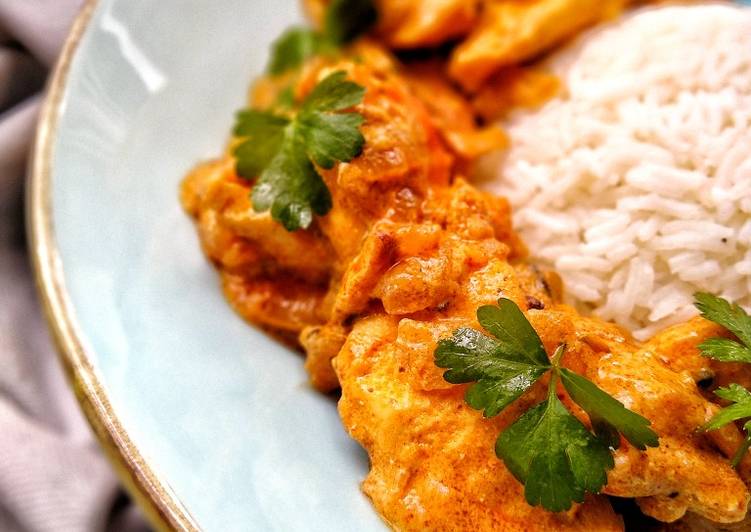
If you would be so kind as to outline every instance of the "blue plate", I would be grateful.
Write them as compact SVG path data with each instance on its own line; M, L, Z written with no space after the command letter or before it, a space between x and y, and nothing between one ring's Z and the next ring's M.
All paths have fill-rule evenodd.
M250 81L264 70L270 42L287 26L302 19L297 0L102 0L88 3L73 32L52 85L39 131L30 197L31 227L37 271L47 312L86 413L129 486L159 526L213 531L246 530L385 530L385 526L358 487L368 469L367 455L343 432L334 400L310 388L300 354L286 349L236 316L222 297L217 274L200 251L194 226L178 204L178 183L197 161L221 153L236 111L243 105Z
M310 388L300 355L283 347L236 316L221 295L217 274L201 253L193 225L177 203L178 183L195 162L221 152L236 109L242 107L249 82L264 69L270 43L285 27L302 19L297 0L89 0L74 28L50 88L39 129L29 196L30 230L35 267L49 320L83 409L127 485L159 527L211 531L257 530L304 531L356 530L366 532L386 529L358 486L369 468L365 454L343 431L333 400Z

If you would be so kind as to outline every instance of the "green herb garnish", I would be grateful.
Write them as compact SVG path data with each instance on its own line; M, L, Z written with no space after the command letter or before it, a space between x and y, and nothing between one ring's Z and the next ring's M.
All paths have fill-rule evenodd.
M329 53L350 42L370 28L376 21L377 13L372 0L332 0L327 7L324 17L322 30L318 31L302 27L293 27L284 32L272 45L272 54L268 69L270 74L277 75L296 68L303 64L307 59L315 55Z
M273 75L278 75L298 67L311 57L330 50L331 46L327 40L323 38L322 34L309 28L294 27L287 30L272 43L271 56L267 71Z
M706 340L700 344L699 348L703 355L721 361L743 362L751 363L751 318L738 304L733 304L722 298L706 293L696 293L695 298L695 305L699 310L704 318L722 326L735 335L741 342L722 338L714 338Z
M697 346L704 356L724 362L740 362L751 363L751 318L738 304L733 304L722 298L706 293L696 293L695 304L704 318L722 326L735 335L741 342L724 338L709 338ZM718 429L732 422L751 417L751 392L733 382L729 386L719 388L714 392L717 396L733 403L719 411L703 428L708 431ZM743 426L745 438L730 462L733 466L737 466L751 445L751 421L747 421Z
M725 399L733 403L719 411L703 428L708 431L715 430L735 421L746 418L751 418L751 392L736 383L733 383L728 386L719 388L714 393L719 397ZM739 447L731 460L731 464L735 467L739 464L744 455L751 445L751 421L747 421L744 425L745 437L744 441Z
M547 399L529 410L500 435L496 444L496 452L516 478L525 485L525 498L529 504L542 506L549 511L563 511L569 509L573 501L583 502L585 492L598 493L607 481L607 471L615 466L609 447L586 428L579 420L568 411L557 397L555 389L556 374L554 374L549 385Z
M238 175L247 179L257 179L252 191L252 207L259 213L270 209L272 217L290 231L310 227L314 214L323 215L331 209L331 195L314 165L330 170L338 161L348 162L359 155L365 140L359 129L364 119L359 113L341 112L362 102L365 90L362 86L346 80L346 72L337 71L324 78L302 102L297 112L288 116L270 111L246 110L238 113L234 134L242 140L234 149Z
M475 382L467 391L465 400L473 408L484 411L485 418L495 416L525 392L546 373L551 372L546 399L526 412L500 434L495 447L496 454L520 482L525 485L525 498L529 504L542 506L551 512L568 510L573 502L582 502L586 493L598 493L607 482L607 471L615 467L611 451L619 445L618 432L639 449L658 445L658 437L649 427L650 421L628 409L589 380L561 366L560 362L566 348L562 343L550 360L538 335L518 306L510 299L500 298L497 306L482 306L477 311L477 320L493 337L471 328L462 328L455 331L450 339L441 340L435 351L436 366L447 369L443 377L452 384ZM595 433L591 431L566 409L555 393L559 379L569 395L590 417Z

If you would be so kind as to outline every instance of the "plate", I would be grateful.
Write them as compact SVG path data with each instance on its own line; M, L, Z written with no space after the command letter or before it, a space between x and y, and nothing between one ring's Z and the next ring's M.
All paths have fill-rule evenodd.
M270 43L286 27L303 19L296 0L88 0L72 31L53 78L40 121L29 188L29 228L33 260L45 310L66 369L84 411L126 486L159 529L223 531L258 530L280 531L381 530L387 529L358 487L368 470L367 455L342 430L334 399L317 393L308 383L301 354L287 349L240 319L221 296L218 275L201 253L194 226L178 204L178 183L197 161L221 153L237 109L243 106L249 83L264 70Z
M376 531L386 529L358 486L368 470L367 455L343 432L334 401L309 387L301 355L285 348L241 320L223 299L217 274L200 252L195 228L178 203L178 183L195 162L219 153L228 136L235 111L243 105L249 82L263 71L270 42L287 26L302 19L297 0L104 0L87 2L74 27L51 85L39 128L29 193L30 233L36 272L48 318L82 407L125 482L159 529L319 531L342 530Z

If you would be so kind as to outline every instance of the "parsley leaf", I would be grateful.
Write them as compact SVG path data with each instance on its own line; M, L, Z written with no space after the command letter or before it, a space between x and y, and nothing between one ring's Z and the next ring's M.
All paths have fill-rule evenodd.
M284 139L286 128L290 121L285 117L268 112L253 110L245 110L238 113L233 135L240 137L247 139L236 147L234 152L237 160L237 171L240 176L247 178L252 178L260 174L271 161L279 150Z
M365 119L357 113L335 114L333 113L356 105L363 100L365 89L361 86L345 80L347 74L341 70L330 75L319 83L303 102L298 118L299 128L310 158L317 164L326 169L332 168L336 161L350 161L360 153L364 144L364 138L359 129Z
M695 296L695 305L705 319L716 323L724 327L740 339L742 343L751 348L751 317L738 304L733 304L722 298L706 293L697 293Z
M550 360L538 335L518 306L510 299L500 298L497 306L489 305L477 309L477 320L494 338L470 328L457 329L450 338L439 341L434 355L437 367L446 368L443 379L454 384L475 382L467 391L465 400L473 408L484 411L485 418L495 416L525 392L547 372L552 371L546 400L527 411L500 435L496 443L496 452L516 478L525 485L525 497L530 504L539 504L550 511L562 511L570 508L572 502L582 502L586 492L598 493L607 481L607 471L615 466L610 449L618 446L620 433L639 449L658 445L658 437L649 427L649 421L628 409L593 383L559 364L566 345L560 345ZM589 431L558 399L555 389L560 378L571 398L588 413L596 434Z
M751 418L751 392L736 383L733 383L728 386L719 388L714 391L716 395L733 403L729 406L722 409L702 428L708 431L718 429L734 421L746 418ZM751 445L751 421L747 421L743 427L746 435L744 441L739 447L730 462L734 467L738 465Z
M273 75L278 75L298 67L311 57L327 51L331 45L316 31L301 27L292 27L287 30L271 44L271 57L267 72Z
M435 353L436 366L449 369L443 376L450 383L478 382L467 390L466 401L473 408L484 411L485 418L495 416L522 394L551 368L541 340L519 308L510 299L500 298L497 306L482 306L477 311L478 320L483 327L494 335L498 340L489 337L476 330L468 328L457 329L451 339L440 341Z
M293 110L295 103L295 97L293 88L290 84L279 92L273 105L273 108L282 112L286 111Z
M703 317L724 327L736 336L741 342L724 338L709 338L697 346L704 356L725 362L740 362L751 363L751 317L738 304L733 304L722 298L706 293L696 293L695 298L695 305ZM729 386L719 388L714 392L717 396L733 403L719 411L702 429L708 431L715 430L740 419L751 418L751 392L733 382ZM745 439L731 460L733 467L737 466L751 445L751 420L744 423Z
M258 178L252 192L253 209L259 212L270 210L273 218L283 224L288 231L310 227L314 214L323 215L331 209L331 195L313 163L327 169L332 168L337 161L349 161L360 154L365 142L359 128L364 119L358 113L338 113L361 102L365 91L363 87L346 80L346 73L338 70L321 81L302 102L299 112L291 118L268 111L248 110L238 113L234 134L242 140L234 147L238 175L250 180Z
M548 510L556 512L568 510L573 502L582 502L586 492L598 493L607 482L607 471L614 467L614 461L606 444L596 437L574 416L568 411L557 397L555 391L555 378L552 378L547 399L526 412L501 434L496 444L496 451L513 475L525 485L525 498L530 505L541 505Z
M252 202L254 210L262 212L270 209L272 218L280 222L289 231L306 228L312 223L314 213L320 215L326 214L331 209L331 198L328 190L308 158L301 140L293 131L288 130L279 151L260 175L252 191Z
M466 401L473 408L484 411L484 417L494 417L521 395L551 367L547 364L541 365L530 363L521 356L510 354L502 343L471 328L462 328L455 331L452 338L440 341L435 352L436 366L443 368L451 368L443 374L446 381L455 384L478 381L467 390Z
M714 392L717 396L732 402L733 404L720 410L704 427L705 430L714 430L740 419L751 417L751 392L736 383L732 383L726 387L719 388Z
M322 32L302 27L293 27L284 32L279 38L272 43L271 57L267 71L274 76L300 67L306 60L315 55L332 53L338 48L365 32L374 24L377 18L377 13L372 0L332 0L329 4L324 15Z
M488 331L498 338L505 347L508 354L516 358L524 358L531 364L550 367L547 355L541 340L518 306L508 298L499 298L498 306L488 305L478 308L477 317L480 324Z
M751 392L736 383L732 383L726 387L720 387L713 392L719 397L726 400L737 403L748 402L751 404Z
M561 380L566 390L571 397L589 416L593 426L598 434L602 433L607 435L606 439L612 447L617 448L617 440L614 442L612 435L616 432L620 432L633 445L641 450L645 450L648 445L654 447L658 445L658 438L655 432L649 428L650 421L628 409L620 402L602 390L590 381L566 368L560 368Z
M702 342L698 347L703 355L724 362L740 362L751 363L751 350L737 342L726 338L711 338Z

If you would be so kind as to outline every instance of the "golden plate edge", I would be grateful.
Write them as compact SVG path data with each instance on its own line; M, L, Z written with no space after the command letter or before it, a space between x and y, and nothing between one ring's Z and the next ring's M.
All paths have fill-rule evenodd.
M61 364L83 412L107 457L127 491L142 509L153 526L160 531L178 530L191 532L200 530L197 524L170 489L162 484L140 454L116 415L94 369L81 339L66 289L53 231L50 191L52 148L71 62L98 4L98 0L86 0L73 24L49 81L38 121L26 186L26 228L33 272L44 315L52 335Z

